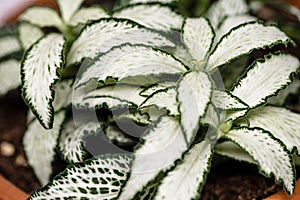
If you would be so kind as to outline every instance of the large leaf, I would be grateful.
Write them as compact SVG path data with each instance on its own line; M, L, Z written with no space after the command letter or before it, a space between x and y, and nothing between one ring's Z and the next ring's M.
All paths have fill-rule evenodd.
M52 173L52 163L54 160L56 144L57 144L57 137L58 139L60 129L65 117L65 112L63 111L56 114L54 122L53 129L49 130L44 129L40 124L38 120L33 121L28 125L23 141L24 149L27 156L29 165L33 168L35 174L43 186L48 183L50 176Z
M251 127L260 127L264 129L269 131L272 135L283 142L289 151L292 151L295 146L299 154L300 150L300 124L299 126L300 119L300 115L292 112L287 109L273 106L265 106L252 111L247 115L247 119L248 119Z
M181 155L187 150L186 143L178 121L171 117L166 116L161 118L160 118L159 122L153 127L150 128L142 138L143 140L138 148L134 151L135 157L132 163L131 172L129 178L124 187L120 196L119 195L119 200L125 200L132 199L137 193L142 191L145 186L158 175L161 171L165 171L175 164L173 163L182 156Z
M36 7L31 7L21 14L19 18L20 21L26 21L32 24L36 25L40 27L55 27L62 31L63 30L65 29L65 25L56 11L48 7L42 7L34 6Z
M80 6L84 0L57 0L57 3L61 12L63 20L68 23L70 20L72 16Z
M187 18L184 23L182 33L182 37L183 41L187 47L193 59L197 61L201 61L206 58L210 50L213 43L213 40L215 35L211 26L208 20L204 18ZM201 63L198 64L201 66L195 66L195 68L202 68ZM202 65L204 64L206 63L202 63Z
M58 72L62 67L64 61L63 56L64 45L65 41L62 35L54 33L49 34L41 39L33 46L27 51L24 57L22 64L22 69L21 73L22 77L22 83L23 97L34 113L38 118L45 128L51 128L53 121L53 108L51 104L54 98L54 92L52 89L52 87L57 81L60 78Z
M92 79L97 79L97 81L104 81L108 78L114 78L119 81L125 78L137 76L157 75L164 74L176 74L185 72L186 70L185 66L181 62L177 60L171 55L162 51L153 49L148 47L140 46L125 45L123 46L114 48L107 53L101 56L87 69L76 83L77 86L81 85L86 83Z
M101 129L101 123L100 125L98 121L83 121L83 120L75 123L73 118L72 118L63 124L59 138L58 147L63 159L71 163L81 162L88 157L87 156L87 152L84 145L84 139L85 137L93 134L97 134Z
M263 60L258 61L253 64L245 75L240 80L237 85L233 89L232 94L239 98L252 108L262 104L266 102L267 98L274 96L277 92L291 83L291 74L295 72L298 68L300 64L297 58L287 54L280 54L278 55L272 55L267 57Z
M109 16L105 10L101 7L97 6L92 6L94 7L83 8L79 9L72 17L69 22L69 25L74 26L74 27L80 24L85 24L93 20L97 20L101 18L104 18L109 17Z
M202 186L204 183L211 164L210 164L213 154L211 144L205 141L204 141L193 146L184 156L183 160L176 165L176 167L167 173L166 177L164 177L160 185L159 185L157 193L155 195L155 199L170 199L174 200L191 199L199 199L200 194Z
M226 110L240 110L247 109L248 107L247 105L238 98L233 95L229 92L215 89L213 92L212 101L214 105L218 108L220 108Z
M10 90L14 89L21 85L20 68L20 62L13 59L2 62L0 62L0 74L2 75L0 79L0 95L4 95L5 94Z
M42 30L38 27L29 23L25 22L23 22L19 24L18 29L18 34L20 42L24 50L26 50L33 44L39 40L44 34Z
M181 27L183 22L183 17L174 11L168 6L160 4L140 4L136 5L130 6L114 11L114 12L112 16L118 18L130 19L140 24L153 29L167 32L173 30L180 30Z
M228 132L225 136L226 137L238 145L250 154L256 162L257 162L262 173L268 176L274 175L277 181L283 181L284 186L287 192L291 195L293 192L295 184L295 180L294 167L291 155L290 154L282 143L274 138L267 132L264 130L255 128L253 129L243 127L241 128L235 129Z
M186 140L189 144L192 141L198 130L200 120L204 115L210 102L212 94L212 90L213 86L211 81L209 75L203 72L199 71L190 71L184 75L178 84L177 91L177 98L179 105L179 111L181 115L181 119L180 120L182 128L185 134Z
M244 14L248 12L248 7L245 1L246 0L219 0L210 7L206 14L211 23L215 30L216 29L217 29L220 24L224 19L226 17L232 16L240 14Z
M7 56L13 53L17 52L21 50L21 47L17 38L18 37L12 36L3 36L5 37L0 37L0 58L3 57Z
M67 199L89 199L106 200L115 199L121 187L124 183L127 177L130 167L131 158L126 155L104 155L97 158L92 159L86 161L82 163L78 163L70 166L63 172L54 178L54 180L44 187L34 192L29 199L31 200L46 199L56 199L60 200Z
M226 35L225 35L217 45L210 57L207 65L206 70L210 72L213 72L218 69L218 67L227 63L241 56L249 53L255 49L263 48L267 47L271 47L277 44L287 44L291 41L285 33L281 31L275 26L266 26L259 22L250 22L246 24L243 24L233 29Z
M73 64L82 61L83 58L90 57L94 57L98 53L102 53L106 52L113 47L126 43L150 45L155 47L168 46L174 46L174 44L166 38L158 33L145 28L139 25L127 20L115 19L102 19L86 26L85 28L74 42L71 47L67 57L68 64Z

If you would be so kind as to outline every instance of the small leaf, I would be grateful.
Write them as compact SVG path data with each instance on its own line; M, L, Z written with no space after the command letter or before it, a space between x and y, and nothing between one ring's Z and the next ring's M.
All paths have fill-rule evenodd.
M282 141L290 152L292 152L294 147L296 147L298 153L300 153L300 124L299 126L300 119L300 115L292 112L287 109L273 106L266 106L259 108L252 111L247 115L247 120L248 118L251 127L259 127L270 132L273 136Z
M295 181L294 167L291 155L289 153L281 142L275 139L267 132L261 129L256 128L252 129L242 127L242 128L231 130L224 136L238 145L250 154L253 158L257 162L262 173L268 176L274 175L277 181L283 181L284 186L287 192L291 195L294 191Z
M125 135L123 131L118 128L117 126L109 125L104 131L106 136L110 141L115 142L119 145L125 145L132 144L135 142L132 139Z
M51 128L53 121L53 109L52 104L54 97L54 93L52 87L57 81L60 78L58 72L62 67L64 61L63 56L64 45L65 41L62 35L54 33L52 33L41 39L33 46L27 51L23 59L21 75L22 77L22 87L23 97L34 113L38 118L42 124L46 128Z
M8 56L13 53L20 51L21 49L18 39L14 36L3 36L5 37L0 37L0 58L3 57Z
M159 109L165 109L167 110L169 115L176 116L180 115L179 114L178 110L178 106L176 98L176 90L173 86L173 88L169 88L162 91L159 91L150 96L141 104L141 108L145 107L154 106L158 108Z
M240 110L236 111L228 111L226 114L225 121L233 121L246 115L248 111L249 110Z
M77 25L82 24L84 25L90 21L97 20L101 18L106 18L110 17L107 13L102 7L98 6L92 6L94 7L83 8L79 9L72 17L69 22L69 25L76 27Z
M166 89L171 87L175 87L176 86L176 82L172 81L164 81L162 82L156 83L153 85L149 85L151 86L147 87L141 91L140 95L146 97L148 97L152 95L156 92L158 92Z
M33 121L28 125L23 141L24 149L27 156L29 165L32 167L37 177L42 185L47 184L52 173L52 163L54 160L55 152L55 148L57 144L57 137L58 139L60 129L65 117L65 112L63 111L56 114L54 122L53 129L49 130L44 129L40 124L38 120Z
M59 29L60 30L64 30L65 28L64 22L63 22L59 16L56 11L48 7L42 7L34 6L36 7L31 7L29 8L20 15L19 20L21 21L25 21L37 26L42 27L55 27Z
M226 141L215 145L214 150L214 152L220 155L237 160L257 165L257 162L243 149L234 143L230 141Z
M39 189L32 194L29 200L48 199L93 199L110 200L115 199L121 187L125 181L127 177L130 167L131 158L126 155L103 155L98 158L94 158L81 163L78 163L70 166L63 172L54 178L54 180L44 187Z
M55 111L58 111L71 105L72 101L73 81L72 79L67 79L59 82L53 87L55 92L55 97L53 103L53 107Z
M192 56L192 58L196 60L197 61L201 61L206 58L207 55L211 48L215 34L208 20L204 18L187 18L184 23L183 26L182 35L182 39L189 51ZM195 67L199 69L202 66L197 66Z
M5 94L9 91L18 87L21 85L20 66L21 65L20 62L13 59L2 62L0 62L0 74L2 75L0 81L0 96Z
M42 30L38 27L29 23L25 22L23 22L19 24L18 29L18 36L21 44L24 50L26 50L33 44L39 40L44 34Z
M129 0L129 4L145 3L150 3L154 2L167 3L165 4L175 2L179 0Z
M179 111L181 115L180 122L188 144L193 140L198 130L200 119L204 116L211 99L212 93L212 82L210 79L209 75L203 72L199 71L190 71L184 75L178 84L177 91L177 100L179 104Z
M125 78L139 76L157 75L164 74L177 74L186 71L185 66L171 55L162 51L153 49L148 47L140 46L125 45L123 46L114 48L107 53L97 58L97 60L85 71L80 79L76 82L76 86L81 85L86 83L92 79L97 79L98 82L102 81L103 83L108 78L112 78L116 79L120 81Z
M253 64L245 75L239 81L237 85L236 85L231 93L246 103L251 108L253 108L266 102L266 101L270 96L274 96L277 92L292 82L290 78L292 73L296 72L300 64L297 58L287 54L281 54L277 55L272 55L267 57L263 60L258 61Z
M83 58L96 56L98 53L102 53L106 52L112 48L112 47L127 43L134 44L140 44L149 45L154 47L171 46L175 46L172 42L165 37L156 32L152 31L132 22L127 20L115 19L102 19L86 26L85 28L74 42L71 47L67 57L67 64L73 64L79 62L81 62Z
M267 47L271 47L278 44L287 44L292 41L284 32L280 31L277 27L273 26L265 26L259 22L249 22L249 23L241 25L233 29L226 35L225 35L217 45L210 57L207 65L206 70L210 72L213 72L218 69L218 67L227 63L241 56L249 53L255 49L258 49Z
M248 7L246 2L244 1L246 0L219 0L211 6L207 12L207 16L211 23L214 29L217 29L222 21L227 17L234 16L240 14L246 14L248 11Z
M84 161L87 157L87 152L84 146L84 138L87 136L100 132L101 128L101 123L100 125L98 121L81 121L74 123L74 119L72 118L63 124L58 142L58 149L61 154L63 159L71 163L75 163Z
M233 95L229 92L215 89L213 92L212 103L218 108L220 108L226 110L240 110L247 109L248 107L247 105L238 98Z
M177 164L175 168L168 172L166 176L163 179L160 185L159 185L157 193L155 195L155 199L170 199L174 200L191 199L199 199L201 189L204 183L211 164L211 160L213 154L211 146L208 142L204 141L194 145L184 156L183 160Z
M174 11L168 6L161 4L137 4L139 5L127 6L115 11L114 12L112 16L118 18L130 19L144 26L157 30L166 32L170 32L172 30L180 30L181 27L183 22L183 17Z
M143 141L141 143L134 152L135 153L135 157L132 163L131 173L123 189L121 194L118 199L121 200L125 200L132 199L138 192L142 191L145 186L159 174L173 166L175 161L181 157L181 156L187 149L186 143L178 121L172 117L164 116L159 121L155 126L148 129L142 138Z
M84 0L57 0L57 3L62 14L63 20L68 23L70 20L73 14L77 11Z
M220 111L218 111L216 107L215 107L211 102L208 106L207 110L205 114L201 119L200 121L202 124L211 125L215 128L217 129L219 126L221 120L220 113L221 115ZM215 140L218 138L211 138L213 141L213 139Z

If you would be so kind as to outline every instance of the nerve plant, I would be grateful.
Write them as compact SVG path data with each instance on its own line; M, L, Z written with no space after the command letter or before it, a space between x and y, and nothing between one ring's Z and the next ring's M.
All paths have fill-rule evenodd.
M31 199L52 199L56 198L85 199L196 199L199 195L215 153L258 165L262 173L268 176L273 175L277 181L282 181L287 192L291 194L294 188L294 164L291 156L295 148L298 152L300 138L298 124L300 116L284 108L267 105L269 99L291 83L291 77L299 66L299 61L293 56L283 53L270 54L252 64L231 90L226 91L215 80L215 75L220 67L230 67L230 63L243 55L249 54L253 49L259 49L293 42L275 26L267 26L248 15L248 7L243 0L221 0L212 5L204 18L184 19L166 5L155 3L130 5L112 13L113 19L101 8L78 8L82 1L72 1L60 0L58 4L63 18L49 8L30 8L20 17L19 38L25 51L22 63L22 82L23 96L37 118L30 121L24 140L24 145L29 161L42 184L47 184L51 171L51 165L56 149L62 154L62 158L73 164L44 187L38 190L32 195ZM86 160L87 153L83 146L83 136L98 132L101 128L108 138L124 143L133 143L116 125L116 121L124 118L131 119L148 127L132 154L104 155ZM72 102L74 110L85 109L92 110L103 107L116 113L104 120L86 119L73 123L74 119L66 117L67 108ZM173 29L181 28L182 44L176 44L165 36ZM44 33L40 27L55 26L58 30L54 33ZM70 72L77 69L83 61L83 70L76 79ZM130 20L133 20L150 28L145 28ZM32 37L28 37L33 30L37 33ZM122 113L123 108L129 108L128 112ZM74 79L74 90L72 95L72 87ZM86 25L82 24L96 19ZM221 77L225 80L231 77Z

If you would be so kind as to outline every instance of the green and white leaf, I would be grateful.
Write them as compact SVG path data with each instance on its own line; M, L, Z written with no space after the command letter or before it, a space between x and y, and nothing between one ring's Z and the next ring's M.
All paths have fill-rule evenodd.
M57 3L61 12L64 22L69 23L73 14L77 11L84 0L57 0Z
M164 82L155 83L155 84L148 87L147 87L141 91L140 95L146 97L148 97L152 95L156 92L158 92L162 90L164 90L168 88L175 87L177 83L173 81L162 81Z
M272 55L268 57L261 61L258 61L253 64L249 70L233 89L232 94L240 99L247 104L251 108L256 107L261 104L265 103L270 96L274 96L277 92L291 83L291 74L296 72L300 65L299 61L297 58L287 54L280 54L278 55Z
M69 22L69 25L74 26L74 27L80 24L85 24L89 22L90 21L97 20L102 18L106 18L110 17L106 11L101 7L95 6L92 7L84 8L79 9L71 18Z
M0 74L2 75L0 81L0 96L5 94L9 91L18 87L21 85L20 66L21 65L19 61L13 59L1 62L0 63Z
M237 160L257 165L257 162L243 149L234 143L230 141L226 141L215 145L214 150L214 152L220 155Z
M103 155L98 158L94 158L81 163L79 163L69 166L66 170L55 177L53 181L52 181L44 187L34 192L28 200L54 199L60 200L67 199L95 199L108 200L115 199L119 192L121 187L125 182L130 169L131 158L127 155Z
M184 156L183 160L177 164L175 168L169 171L162 181L155 196L155 199L171 199L175 200L190 199L199 199L201 188L204 183L211 164L212 154L213 156L213 152L210 142L204 141L193 146Z
M217 129L219 126L221 119L221 118L225 113L222 111L218 111L215 106L211 103L210 103L207 108L207 111L206 111L204 116L200 119L200 122L203 124L211 125L215 128ZM212 137L211 139L213 139Z
M54 120L53 129L49 130L44 129L41 125L38 120L32 121L28 126L24 136L23 143L24 149L27 156L28 161L29 165L34 169L35 174L42 185L47 184L52 173L52 163L54 160L55 153L55 149L57 144L57 139L59 136L60 129L65 117L65 112L63 111L56 114Z
M275 105L282 106L285 102L289 95L293 94L297 94L299 92L300 86L300 80L298 79L294 79L292 83L282 90L281 89L277 95L270 98L269 98L267 102L270 104Z
M248 111L249 110L238 110L236 111L230 111L226 112L225 122L226 121L233 121L246 115Z
M211 48L215 35L213 30L208 20L204 18L187 18L184 23L182 33L182 39L189 51L193 59L199 62L204 60L208 54ZM200 69L202 68L201 64L196 64L195 68Z
M119 81L125 78L139 76L157 75L164 74L176 74L185 72L186 70L185 66L179 61L175 59L172 55L159 50L156 50L148 47L140 46L125 45L123 46L114 48L107 53L99 57L83 74L77 82L75 86L81 85L86 83L92 79L97 79L97 81L104 81L108 78L114 78Z
M294 190L295 182L294 166L291 155L289 153L281 142L273 138L267 131L260 129L255 128L253 129L242 127L242 128L231 130L224 136L235 143L250 154L257 163L262 173L268 176L274 175L276 181L283 181L284 186L288 194L292 194Z
M206 16L210 21L212 25L215 30L219 27L220 23L227 17L233 16L241 14L245 14L248 13L248 7L246 2L244 1L246 0L220 0L216 2L208 9Z
M12 36L3 36L5 37L0 37L0 58L3 57L7 56L13 53L17 52L21 50L21 47L17 38L18 37Z
M133 144L134 142L131 138L127 137L122 130L120 130L117 126L111 125L109 125L104 131L106 136L110 141L117 142L117 144L124 145Z
M240 98L235 97L232 93L225 91L215 89L213 92L212 101L213 104L218 108L220 108L226 110L241 110L246 109L249 107L244 103L239 99Z
M173 55L187 66L190 66L188 65L193 64L193 59L190 54L188 49L187 49L182 45L176 45L176 47L172 52Z
M119 19L103 19L86 26L85 28L74 42L71 47L69 52L67 56L67 64L73 64L82 61L83 58L96 56L97 54L106 52L113 47L118 46L122 44L128 43L133 44L140 44L149 45L154 47L171 46L175 46L172 42L165 37L156 32L150 30L141 26L130 21Z
M75 163L84 161L87 157L87 152L85 148L84 139L87 136L91 135L96 134L101 131L101 123L100 125L98 121L76 121L74 124L74 119L72 118L63 124L61 131L60 136L59 135L58 149L63 159L70 163Z
M55 97L53 102L53 106L55 111L59 111L59 110L67 107L71 105L72 101L73 81L72 79L66 79L68 80L63 80L59 82L53 87L55 92Z
M140 109L139 107L138 111L132 111L128 110L119 115L115 115L113 116L115 121L122 120L130 120L136 123L146 125L150 125L152 121L151 122L150 117L148 113L142 112L143 109Z
M183 16L174 11L168 6L160 4L137 4L139 5L135 5L122 8L114 12L112 16L118 18L122 18L132 20L146 27L161 31L168 32L172 30L180 30L183 22Z
M36 7L31 7L29 8L20 15L19 20L21 21L25 21L37 26L42 27L55 27L59 29L61 31L65 29L65 25L56 11L48 7L42 7L34 6Z
M165 116L160 119L158 123L152 127L148 129L143 137L142 136L143 141L134 152L135 157L132 163L131 172L130 176L125 185L118 199L121 200L125 200L132 199L136 193L141 192L143 188L161 172L169 169L173 166L175 161L180 158L183 153L187 150L187 144L186 144L183 132L181 130L179 122L175 119L169 116Z
M271 47L277 44L288 44L291 40L284 32L280 31L277 27L273 26L266 26L259 22L251 23L241 25L231 30L228 34L223 37L216 47L209 59L206 67L206 71L213 72L218 69L218 67L227 63L241 56L249 53L255 49L258 49L267 47Z
M199 71L190 71L184 75L178 84L177 91L177 100L179 104L178 110L181 115L180 122L184 133L186 138L187 143L193 142L192 141L197 132L201 118L204 116L211 99L213 86L209 76L207 73Z
M129 0L129 4L145 3L150 3L155 2L166 3L164 4L172 3L177 1L179 0Z
M42 37L44 36L44 34L42 30L38 27L29 23L25 22L23 22L19 24L18 29L18 34L21 45L25 51L26 50L30 47L30 46L36 42Z
M62 35L54 33L49 34L41 39L33 46L26 53L24 57L21 70L22 82L23 97L34 113L38 118L45 128L51 128L53 121L53 108L52 104L54 97L54 92L52 89L52 87L57 81L60 78L58 72L62 67L64 61L63 58L64 45L65 41Z
M292 152L294 147L300 152L300 124L299 126L300 119L300 115L292 112L286 108L282 108L273 106L266 106L259 108L249 112L247 116L251 127L259 127L270 132L273 136L280 140L284 143L288 150Z
M178 109L178 104L176 98L176 88L169 88L155 93L147 98L146 101L141 104L142 109L144 107L154 106L158 108L159 109L165 109L167 110L169 115L176 116L180 115L179 114Z

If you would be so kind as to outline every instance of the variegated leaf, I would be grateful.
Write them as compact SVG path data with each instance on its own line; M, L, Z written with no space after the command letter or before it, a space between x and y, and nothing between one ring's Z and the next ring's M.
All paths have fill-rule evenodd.
M160 4L140 4L136 5L125 7L115 11L112 16L118 18L130 19L144 26L158 30L168 32L172 30L180 30L181 27L183 22L183 17L174 11L168 6Z
M110 200L115 199L121 187L126 180L130 167L131 158L126 155L103 155L98 158L94 158L81 163L78 163L70 166L63 172L54 178L54 180L44 187L39 189L32 194L29 200L54 199L60 200L67 199L85 199Z
M73 81L72 79L67 79L59 82L53 87L55 92L55 97L53 103L53 107L55 111L59 111L61 109L66 108L71 105L72 101Z
M3 36L5 37L0 37L0 58L3 57L8 56L13 53L17 52L21 50L21 47L17 38L18 37L12 36Z
M230 111L226 112L225 122L226 121L233 121L242 117L246 115L248 111L249 110L241 110L237 111Z
M42 37L44 36L44 34L42 30L38 27L29 23L25 22L23 22L19 24L18 29L18 34L20 42L24 50L27 50L30 46L36 42Z
M214 37L215 35L213 30L208 20L204 18L187 18L184 23L182 33L182 37L183 41L187 47L193 59L199 62L204 60L208 54L212 46ZM201 63L199 63L200 66L196 66L194 67L199 69L202 68ZM206 63L202 63L203 66Z
M154 2L167 3L165 4L175 2L179 0L129 0L129 4L145 3L150 3Z
M85 24L89 22L90 21L97 20L102 18L106 18L110 17L106 11L101 7L97 6L92 6L94 7L83 8L79 9L72 17L69 22L69 25L74 26L74 27L80 24Z
M176 74L185 72L186 70L185 66L180 62L173 57L172 55L159 50L155 50L151 48L147 47L139 46L125 45L123 46L114 48L107 53L101 56L87 69L76 83L76 86L81 85L86 83L92 79L96 79L103 82L108 78L114 78L119 81L125 78L137 76L159 75L162 74Z
M23 96L25 100L32 110L33 112L38 118L45 128L51 128L53 121L53 111L52 102L54 98L54 93L52 87L57 81L60 78L58 72L62 67L64 61L63 56L64 45L65 41L62 35L54 33L49 34L41 39L33 46L26 53L23 60L22 65L22 72L21 70Z
M179 104L179 112L181 116L180 120L182 128L188 143L192 142L193 139L198 130L200 119L204 116L211 99L213 86L211 81L209 75L203 72L199 71L190 71L184 75L178 84L177 91L177 100Z
M211 161L213 153L211 145L209 142L204 141L194 145L184 156L183 160L176 165L176 167L169 171L162 181L158 188L158 190L155 195L155 199L170 199L174 200L191 199L199 199L201 188L204 183L211 164Z
M42 185L47 184L52 173L52 163L54 159L55 154L55 150L57 143L57 139L59 135L60 129L65 117L65 112L63 111L56 114L54 120L53 129L49 130L44 129L40 124L38 120L33 120L28 126L24 136L23 143L25 152L27 156L29 165L32 167L37 177Z
M206 15L210 21L214 29L217 29L220 24L224 19L226 17L228 17L240 14L246 14L248 11L248 7L246 2L244 1L246 0L220 0L216 2L215 2L208 10Z
M208 106L207 110L205 114L200 120L201 123L203 124L210 125L217 129L219 126L221 120L222 114L224 115L225 113L220 113L223 111L218 111L216 107L211 103ZM218 138L209 138L212 140L216 140Z
M220 108L226 110L240 110L247 109L248 107L247 105L238 98L233 95L229 92L215 89L213 92L212 101L214 105L218 108Z
M61 12L63 20L67 23L69 23L71 18L76 11L76 9L77 11L84 0L57 0L57 3Z
M25 21L38 26L41 27L55 27L62 31L63 30L65 29L65 25L56 11L48 7L42 7L34 6L36 7L31 7L21 14L19 18L20 21Z
M67 57L67 64L73 64L82 61L83 58L96 56L98 53L102 53L106 52L114 46L118 46L125 43L150 45L155 47L170 46L175 46L172 42L165 37L156 32L152 31L132 22L127 20L115 19L103 19L86 26L85 28L74 42L71 47Z
M176 87L176 82L172 81L162 81L164 82L155 83L155 84L148 87L147 87L141 91L140 95L146 97L148 97L152 95L156 92L167 89L168 88L172 87Z
M206 71L213 72L218 69L218 67L227 63L241 56L249 53L255 49L263 48L267 47L271 47L277 44L287 44L292 41L284 32L280 31L277 27L273 26L266 26L259 22L250 22L239 26L231 30L228 34L224 36L218 44L212 54L211 54L206 67Z
M264 129L268 131L275 137L283 142L289 151L293 152L294 146L297 150L297 152L300 152L300 124L299 126L300 119L300 115L292 112L287 109L273 106L266 106L259 108L252 111L247 115L247 120L248 118L251 127L259 127Z
M87 136L94 134L96 134L101 131L101 123L100 125L98 121L76 121L76 123L75 123L73 118L72 118L63 124L58 142L58 149L63 159L71 163L75 163L84 161L87 157L87 152L85 148L84 139Z
M125 135L123 131L118 128L118 127L113 125L109 125L104 131L106 136L110 141L115 142L120 145L124 145L133 144L134 142L131 138Z
M240 80L231 93L240 99L252 108L257 106L266 102L267 98L274 96L277 92L292 82L290 78L292 73L296 72L300 65L299 61L297 58L287 54L281 54L277 55L272 55L263 59L265 60L255 62L244 76Z
M294 191L295 181L294 167L291 155L289 153L285 147L280 141L273 138L269 133L264 130L255 128L253 129L242 127L242 128L231 130L224 136L235 143L250 154L257 163L262 173L268 176L274 175L277 182L278 181L283 181L284 186L287 192L291 195Z
M2 75L0 79L0 95L4 95L5 94L10 90L14 89L20 86L21 85L20 68L21 63L18 61L13 59L2 62L0 62L0 74Z
M257 162L243 149L234 143L230 141L226 141L219 144L215 145L214 150L214 152L220 155L237 160L257 165Z
M167 110L169 115L178 116L179 114L178 110L178 106L176 98L176 89L174 88L170 88L160 91L157 92L147 98L146 101L141 104L142 109L144 107L154 106L158 108L159 109L165 109Z
M173 166L175 161L180 158L183 153L187 150L187 146L184 137L184 135L181 130L179 122L175 119L168 116L163 116L159 121L154 127L150 127L143 137L142 136L143 141L138 148L134 151L135 157L132 163L131 172L130 176L123 189L118 199L121 200L125 200L132 199L136 193L140 192L143 188L161 172L170 169L171 166Z

